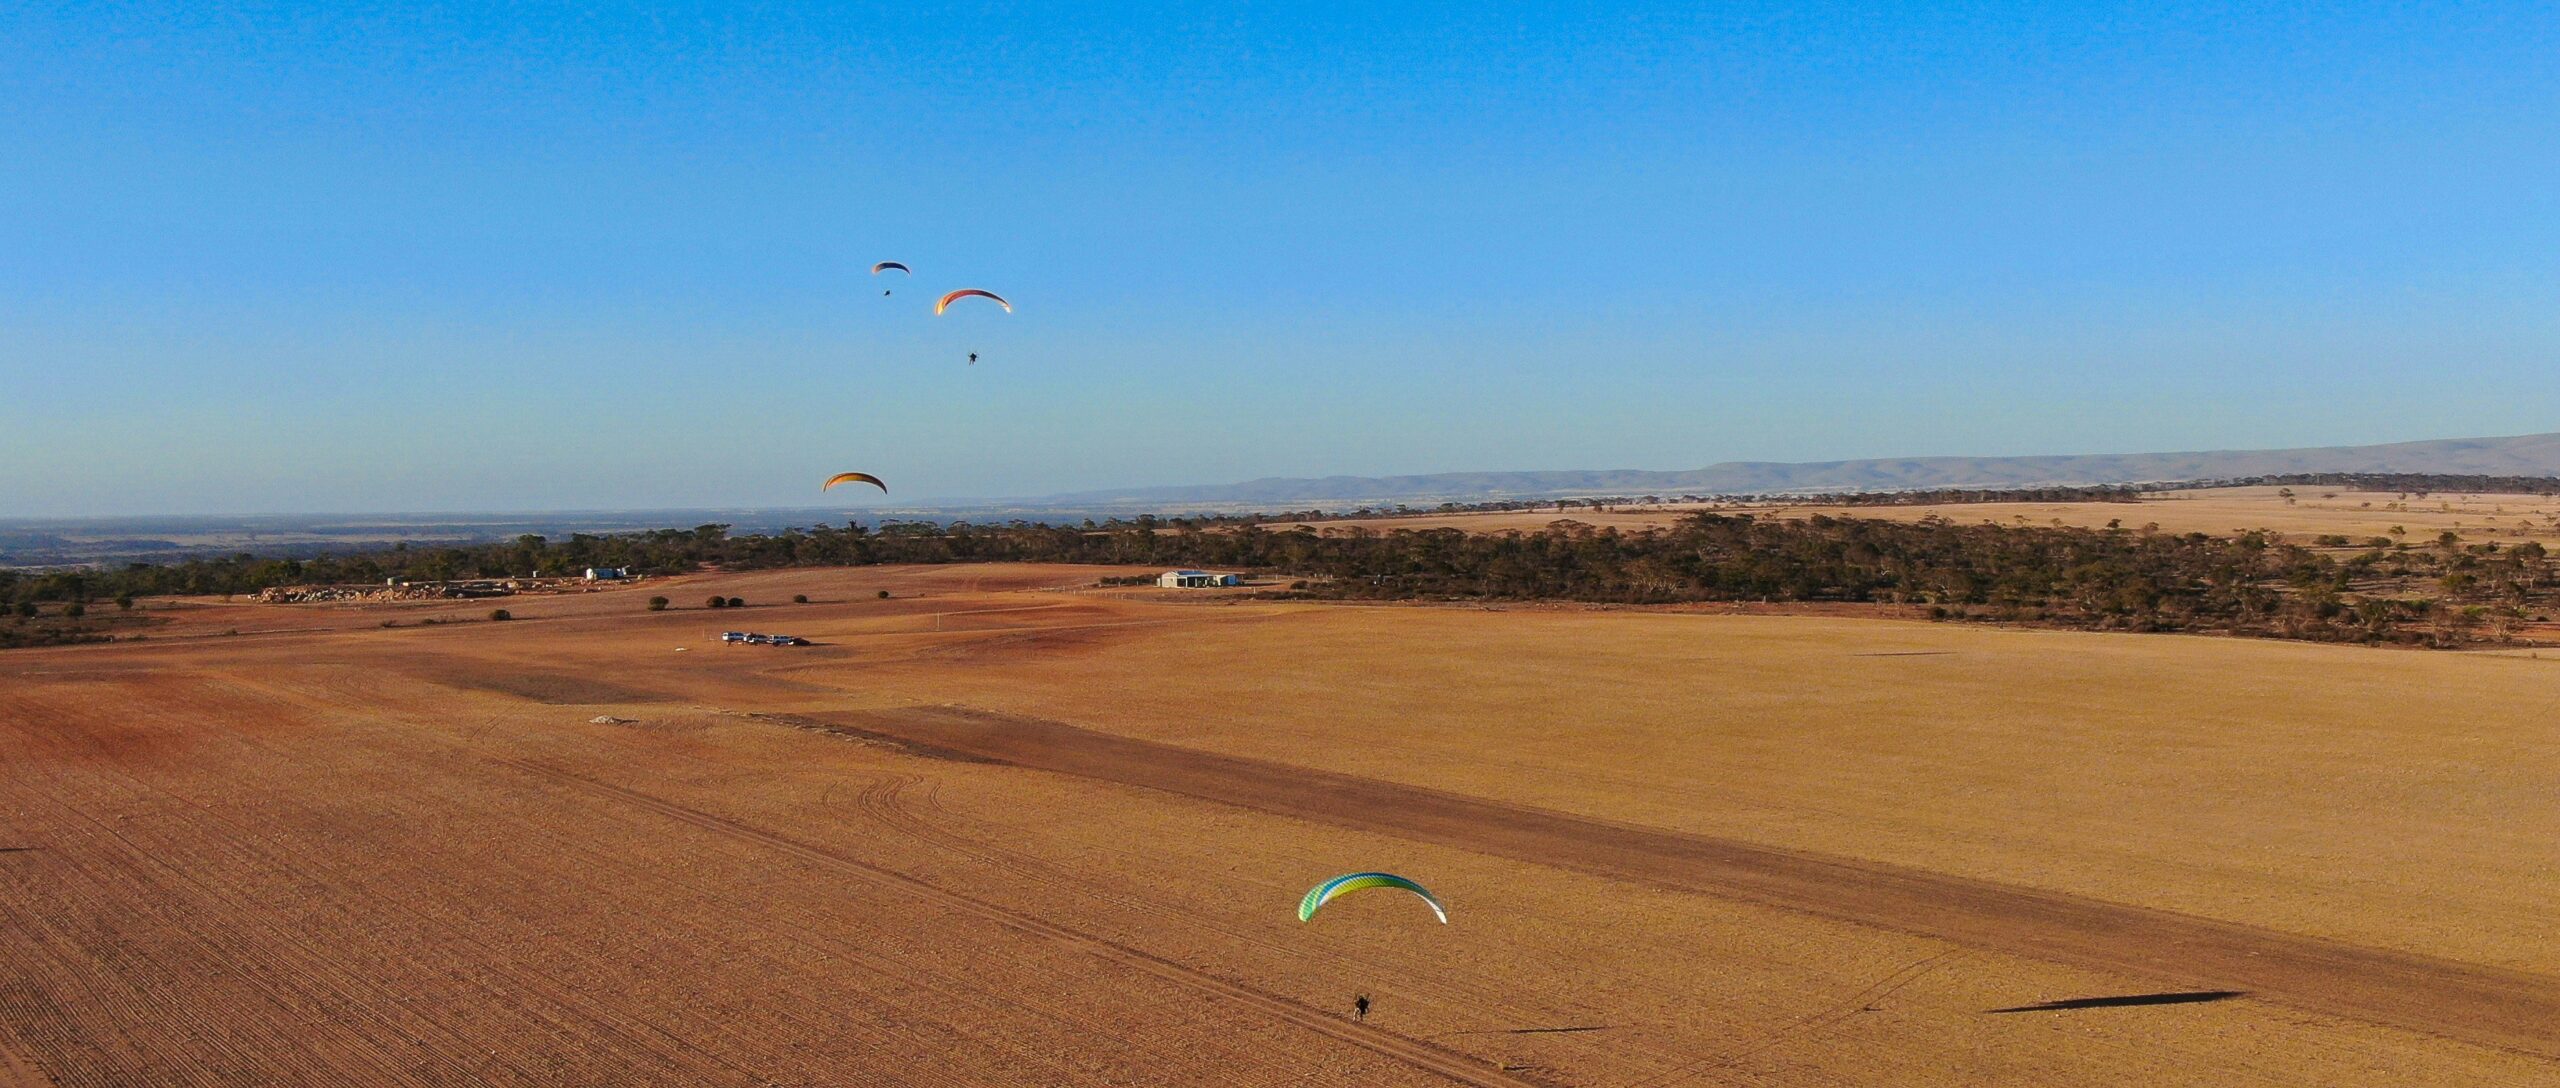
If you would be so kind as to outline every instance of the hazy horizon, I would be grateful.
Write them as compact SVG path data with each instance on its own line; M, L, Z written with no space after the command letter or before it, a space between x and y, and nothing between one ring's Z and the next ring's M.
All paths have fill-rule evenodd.
M518 519L570 531L628 531L722 517L741 518L740 531L768 531L808 521L963 520L987 515L1055 521L1153 514L1279 512L1302 509L1348 510L1361 505L1647 494L1746 496L1949 488L2003 488L2150 483L2174 484L2300 473L2396 473L2483 476L2560 476L2560 432L2533 435L2442 437L2418 441L2293 449L2087 452L1995 457L1954 456L1778 462L1746 460L1677 468L1583 466L1441 472L1287 476L1098 488L1038 495L956 496L920 502L862 492L854 503L725 504L686 506L427 509L249 510L91 515L0 515L0 527L105 529L233 522L274 522L282 527L463 524L484 529ZM1725 470L1777 470L1776 474L1715 481L1607 480L1627 476L1691 476ZM1513 477L1598 477L1524 491L1507 490ZM2087 461L2088 472L2066 477L2034 475L2036 464ZM1368 492L1316 487L1284 492L1270 485L1326 485L1340 481L1382 485ZM1837 466L1869 471L1844 476L1816 471ZM1443 486L1413 489L1426 480Z
M2058 11L2039 4L1938 11L1403 9L1381 14L950 9L871 14L610 9L581 16L486 6L378 14L26 4L0 18L0 517L802 507L828 472L862 468L892 481L891 506L1281 477L2343 445L2549 431L2560 414L2560 310L2553 307L2560 13L2529 5L2237 15L2203 10ZM928 313L931 289L996 288L1017 307ZM887 299L867 266L887 258L917 268Z

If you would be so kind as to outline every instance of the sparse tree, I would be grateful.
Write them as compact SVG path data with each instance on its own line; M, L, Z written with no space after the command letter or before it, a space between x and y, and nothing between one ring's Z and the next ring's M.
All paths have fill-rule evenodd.
M714 595L706 599L706 607L716 609L726 607L728 602L725 597Z
M745 602L742 598L733 596L726 599L726 605L730 608L741 608L745 606Z
M793 603L798 604L805 604L809 603L809 598L804 594L795 594L792 598Z
M669 607L670 601L666 596L652 596L647 603L647 610L652 612L665 610Z
M503 608L495 609L489 614L489 619L493 621L508 621L512 619L511 611Z

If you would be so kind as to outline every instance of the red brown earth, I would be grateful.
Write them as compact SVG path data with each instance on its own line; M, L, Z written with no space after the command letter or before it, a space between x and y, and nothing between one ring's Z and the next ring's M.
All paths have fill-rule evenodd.
M1873 619L1283 605L1078 589L1106 571L1055 567L952 567L702 575L648 592L743 595L750 609L645 613L633 592L510 601L516 622L485 622L486 604L192 605L146 642L12 652L0 665L0 1084L2404 1084L2532 1084L2559 1081L2560 930L2554 927L2552 661L2163 637L1981 630ZM1450 901L1449 927L1392 892L1350 897L1301 925L1295 898L1321 877L1365 867L1413 874ZM809 648L720 646L727 627L805 635ZM1367 1023L1348 1018L1353 992L1377 999Z

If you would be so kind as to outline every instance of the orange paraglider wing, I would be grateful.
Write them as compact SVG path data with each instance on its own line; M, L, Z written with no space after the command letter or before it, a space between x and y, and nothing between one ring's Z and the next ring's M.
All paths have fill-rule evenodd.
M983 297L993 301L1004 308L1007 313L1011 312L1010 303L994 293L980 289L963 289L953 291L941 297L935 307L935 314L940 315L956 300L967 297Z
M856 472L843 472L830 477L822 487L822 492L841 484L852 482L867 483L877 487L885 494L888 490L884 482L877 477L866 473Z

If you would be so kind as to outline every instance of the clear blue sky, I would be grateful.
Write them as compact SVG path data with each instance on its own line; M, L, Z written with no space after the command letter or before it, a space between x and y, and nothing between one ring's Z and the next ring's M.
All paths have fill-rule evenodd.
M1285 475L1559 468L1690 468L1721 460L2259 447L2560 430L2560 10L2550 5L1666 5L1652 11L1409 5L1212 8L739 4L528 11L512 5L51 5L0 6L0 515L815 504L824 473L873 470L913 501ZM929 287L998 289L1019 311L927 314ZM884 300L865 267L904 259L920 276Z

